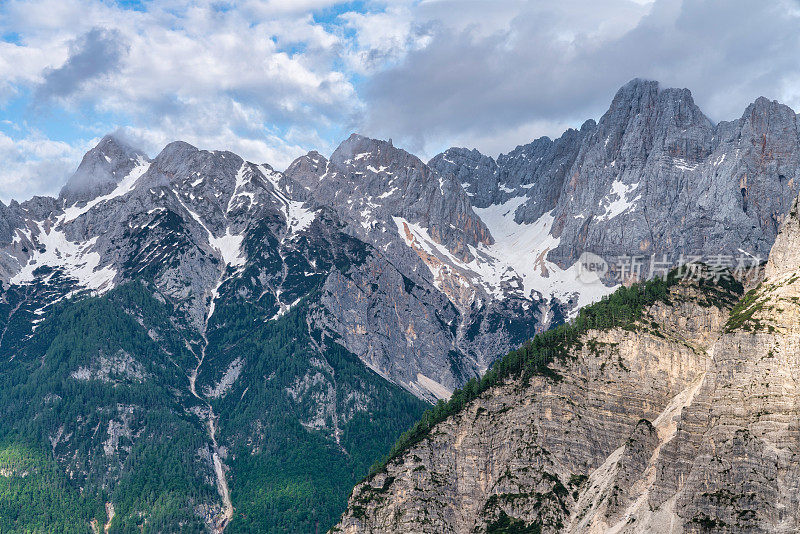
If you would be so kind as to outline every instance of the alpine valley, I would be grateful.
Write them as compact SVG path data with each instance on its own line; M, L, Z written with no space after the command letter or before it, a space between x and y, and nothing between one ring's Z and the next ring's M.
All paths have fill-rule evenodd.
M794 532L800 529L798 411L800 228L795 200L800 192L800 127L794 110L761 97L737 120L714 124L695 106L690 92L635 79L620 89L604 116L554 139L540 138L496 158L454 147L426 162L388 142L352 134L328 157L310 151L281 172L225 151L207 151L174 141L153 158L109 135L86 155L59 195L0 205L0 532L450 532ZM588 278L578 259L586 250L606 258L628 255L771 258L753 278L714 277L714 283L659 279L618 288L610 276Z

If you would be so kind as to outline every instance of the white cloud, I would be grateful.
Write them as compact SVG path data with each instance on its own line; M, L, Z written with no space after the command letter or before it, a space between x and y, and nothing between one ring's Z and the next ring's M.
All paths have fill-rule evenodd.
M74 170L88 145L72 146L63 142L53 141L37 134L26 137L13 139L0 131L0 159L3 163L0 173L0 201L8 202L12 199L25 200L37 194L55 195L59 192L60 186Z
M763 95L798 107L796 84L800 67L797 4L782 0L760 2L696 0L614 0L543 2L535 1L502 3L500 15L481 8L479 2L427 1L412 11L415 25L428 24L433 30L426 45L370 76L361 92L368 115L362 129L369 135L393 138L420 151L458 141L496 154L498 141L509 140L514 131L534 136L552 133L548 125L568 123L577 128L585 118L597 118L606 110L615 91L633 77L661 80L663 86L689 87L698 103L714 121L736 119L750 102ZM531 139L521 137L504 150Z
M56 55L66 57L66 48L62 52L58 47L46 49L22 46L17 44L0 41L0 104L7 101L18 93L17 86L31 84L41 79L42 72L49 64L50 58Z
M349 66L356 72L366 74L380 68L384 68L404 58L408 52L424 48L431 41L429 25L418 23L408 6L391 6L386 11L371 13L348 12L339 17L354 34L347 57Z
M267 17L279 15L294 14L303 14L310 10L317 10L332 7L336 5L345 3L345 0L246 0L242 5L243 10L249 14L259 17Z

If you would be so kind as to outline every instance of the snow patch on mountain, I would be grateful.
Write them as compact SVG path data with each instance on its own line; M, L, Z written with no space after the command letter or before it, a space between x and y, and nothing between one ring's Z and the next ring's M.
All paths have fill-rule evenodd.
M316 216L314 212L304 207L304 203L297 201L288 201L287 208L287 226L292 229L293 234L298 233L306 229L312 223Z
M638 195L633 198L629 198L633 192L637 190L640 184L638 182L633 184L626 184L616 179L611 186L611 191L600 202L600 206L605 205L605 212L597 219L600 221L606 221L614 218L632 208L635 208L636 203L641 199L641 195Z
M246 260L241 253L241 245L245 235L234 235L230 233L230 229L226 229L226 233L223 236L215 237L209 232L209 242L220 254L225 264L234 267L238 267L245 264Z
M474 258L470 263L461 260L432 238L427 229L400 217L392 217L405 243L420 254L435 257L438 261L424 260L436 282L442 290L445 278L456 272L475 286L481 286L491 295L500 300L515 292L526 299L538 296L544 298L555 297L564 302L575 298L579 307L597 300L603 296L612 293L615 288L604 285L596 275L583 273L577 263L566 270L546 259L548 252L559 245L560 240L552 236L551 231L554 218L551 213L547 213L531 224L520 224L514 221L515 211L529 198L522 196L485 208L473 208L494 237L495 243L491 245L468 246Z
M497 283L517 276L521 278L524 296L528 297L537 292L544 298L552 296L564 301L578 295L578 308L613 292L614 288L605 286L596 276L586 276L577 263L566 270L547 260L547 253L559 245L560 239L552 236L551 230L554 219L551 213L546 213L534 222L529 224L519 224L514 219L517 208L529 199L526 195L509 200L505 203L484 208L474 208L495 239L495 243L489 246L481 245L481 250L496 260L496 273L501 273ZM502 293L494 292L498 297L502 298Z
M245 235L235 235L230 233L230 229L226 227L226 233L219 237L214 236L213 232L203 223L199 215L193 211L181 201L179 195L174 196L187 212L207 233L210 246L217 250L226 265L235 266L233 267L241 266L246 262L246 258L241 256L241 245Z
M103 203L126 194L133 190L138 180L150 167L150 163L140 156L137 165L117 186L111 193L94 198L81 207L74 205L66 208L62 216L59 218L58 223L69 222L74 220L86 213L99 204Z
M226 209L226 214L230 212L240 198L244 197L249 199L249 205L252 206L255 197L252 192L242 191L242 190L250 181L246 174L248 167L248 163L243 163L239 170L237 172L235 179L234 191L229 200Z
M289 199L281 190L279 181L282 175L271 170L264 166L260 167L265 177L273 186L272 195L282 203L287 226L291 231L293 236L307 229L316 217L315 212L305 207L303 202Z
M91 290L98 291L106 291L112 288L112 282L116 275L116 270L107 266L99 267L101 259L100 254L92 250L97 241L98 236L81 243L69 241L61 230L56 227L49 227L41 222L36 222L39 230L37 237L39 247L26 264L10 281L13 285L34 282L39 276L34 272L39 268L45 266L62 269L65 275L76 280L79 284Z
M682 171L693 171L698 167L698 163L689 163L686 159L682 158L674 158L673 163L676 168Z

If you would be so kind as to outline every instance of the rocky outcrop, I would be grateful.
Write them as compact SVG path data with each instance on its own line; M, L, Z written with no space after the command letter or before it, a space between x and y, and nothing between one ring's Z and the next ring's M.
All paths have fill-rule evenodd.
M14 243L16 231L23 223L16 210L7 206L0 201L0 246L7 250L11 248ZM19 264L17 259L7 252L6 254L0 254L0 287L2 287L4 281L10 278L11 274L18 268Z
M778 236L770 254L765 273L765 276L770 279L779 279L787 274L790 274L797 271L797 266L800 265L800 213L798 213L800 197L797 198L789 211L784 225L783 232Z

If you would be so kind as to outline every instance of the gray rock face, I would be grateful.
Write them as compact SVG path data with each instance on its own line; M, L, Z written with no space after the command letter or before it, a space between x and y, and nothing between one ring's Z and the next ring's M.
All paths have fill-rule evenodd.
M603 528L590 529L588 524L599 516L610 525L626 521L625 510L640 497L637 484L650 475L653 454L669 435L672 416L703 374L710 358L703 346L693 343L707 331L719 332L727 315L726 310L699 306L700 295L692 285L676 289L668 312L660 306L647 312L642 322L651 326L640 330L589 331L572 357L554 367L561 380L536 376L529 379L517 378L491 389L434 428L422 441L388 464L386 470L356 487L350 499L350 505L338 527L344 533L435 532L488 532L504 516L523 526L539 525L543 532L605 532ZM680 325L675 322L676 315L685 319Z
M658 90L655 83L634 83L620 91L610 111L601 119L591 145L581 152L574 186L563 190L576 201L560 206L555 213L554 231L562 236L561 248L553 253L571 259L570 243L587 244L607 254L620 255L634 252L676 255L682 254L735 254L741 249L766 259L781 219L798 190L793 176L797 171L798 137L794 113L787 114L778 104L754 103L739 121L714 128L694 104L687 90ZM763 125L780 121L786 130L782 137L769 135ZM646 132L645 136L633 136L634 131ZM593 192L589 186L590 181L596 186Z
M12 245L16 229L21 226L22 222L16 213L11 209L0 201L0 247L7 249ZM4 254L0 254L0 288L3 284L3 281L10 277L10 273L19 267L16 258L11 258L9 253Z
M416 157L388 143L353 135L335 151L329 160L313 152L295 161L285 172L286 182L301 191L310 204L333 209L347 233L372 246L378 253L362 267L355 267L352 276L328 278L323 299L330 313L324 315L327 326L343 338L345 345L376 371L405 385L416 394L428 398L442 397L489 366L499 346L504 351L535 331L541 317L537 302L512 298L498 304L463 265L476 260L478 247L492 244L490 233L472 209L470 200L458 182L431 169ZM424 243L417 241L411 230L423 232Z
M0 203L0 287L4 286L9 280L28 260L37 247L36 243L31 239L31 232L37 230L34 221L44 219L58 208L58 200L48 197L41 197L37 196L21 204L14 200L7 207Z
M328 162L313 152L292 165L286 172L287 177L309 188L317 202L333 207L355 235L372 242L383 244L380 233L391 231L395 235L398 227L392 218L399 217L428 229L432 237L458 257L471 258L467 245L491 244L491 236L479 217L473 212L469 198L457 181L437 174L416 157L387 143L353 134L337 148Z
M8 207L0 201L0 244L4 245L11 244L13 231L16 227L18 223L17 219Z
M798 191L798 159L800 152L797 117L789 107L761 98L749 106L740 119L714 125L700 112L687 89L660 89L655 81L634 80L619 90L608 111L596 125L589 121L577 132L570 130L556 141L539 140L498 158L495 170L470 172L476 161L483 161L481 169L494 169L488 160L481 160L481 155L452 149L431 160L431 165L469 185L477 206L499 205L515 197L526 197L515 209L516 222L532 222L550 211L555 219L550 232L560 242L547 256L562 267L569 266L587 249L607 258L634 254L668 256L675 262L680 255L738 255L740 249L765 259L783 218Z
M470 150L465 148L450 148L445 152L436 156L428 162L428 166L444 176L450 175L460 183L475 207L486 207L497 202L500 184L498 165L493 158L482 154L475 149Z
M772 248L766 268L765 275L767 278L776 279L796 271L798 265L800 265L800 210L800 197L797 198L790 209L783 224L783 230L778 236Z
M142 161L148 161L146 154L127 145L113 136L107 135L101 140L99 144L84 156L78 169L70 178L60 192L59 198L68 206L81 202L85 202L102 195L110 193L124 177L128 175L133 168Z
M532 222L556 207L566 175L573 165L582 141L595 127L594 121L587 121L579 131L570 129L554 142L545 136L526 145L519 146L508 154L501 154L496 161L475 150L452 148L432 159L428 165L443 175L451 175L462 184L474 206L480 208L487 208L493 205L501 205L515 198L526 197L526 202L516 210L515 221L519 223Z

